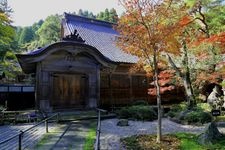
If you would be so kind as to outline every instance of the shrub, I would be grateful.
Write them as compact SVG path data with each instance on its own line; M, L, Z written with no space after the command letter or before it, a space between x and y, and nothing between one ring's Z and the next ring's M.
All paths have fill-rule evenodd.
M185 115L187 116L184 116L184 121L188 122L189 123L203 123L201 124L207 123L211 121L212 121L212 117L210 113L202 111L190 111L190 112Z
M179 103L181 104L176 104L172 105L171 109L170 110L167 114L169 117L173 118L174 117L178 117L179 113L180 113L185 110L187 109L186 104L187 103Z
M181 104L180 104L172 106L171 110L169 111L167 115L172 118L173 118L178 121L182 123L195 124L199 124L199 123L203 124L206 123L211 122L213 118L212 117L210 113L210 106L208 104L202 103L198 104L197 106L190 110L189 111L184 103L183 103Z
M148 106L136 105L138 106L123 107L125 108L120 109L117 113L120 119L121 118L125 119L140 120L146 120L151 121L156 119L157 118L157 114L153 109L152 107Z
M126 107L122 108L116 112L120 119L121 118L126 119L130 117L131 115L129 109L129 107Z
M212 109L210 105L207 103L198 103L197 106L198 109L201 109L206 112L211 112L211 108Z
M148 104L148 102L143 100L140 100L133 102L132 106L133 105L138 105L147 106Z

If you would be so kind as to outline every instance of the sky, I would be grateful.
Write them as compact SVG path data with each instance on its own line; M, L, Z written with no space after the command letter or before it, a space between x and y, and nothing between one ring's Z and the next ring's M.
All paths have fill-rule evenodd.
M100 12L100 11L104 11L106 8L111 9L111 8L115 8L118 14L122 14L123 10L123 7L119 4L118 0L8 0L9 5L13 10L12 16L12 20L14 21L13 25L18 26L31 26L34 22L38 22L41 19L45 19L47 16L57 14L55 13L62 14L65 12L69 13L70 12L78 12L79 9L86 10L93 12L93 14L96 14Z

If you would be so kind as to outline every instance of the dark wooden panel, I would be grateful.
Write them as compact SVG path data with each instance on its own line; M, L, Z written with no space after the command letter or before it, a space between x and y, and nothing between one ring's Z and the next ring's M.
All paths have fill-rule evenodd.
M83 105L84 103L84 93L85 81L82 77L81 75L69 74L55 74L53 78L53 96L51 101L54 108L55 107L59 108L62 107L64 108L69 107L79 107Z
M148 99L146 98L150 95L147 94L148 90L148 81L146 76L137 76L133 75L132 78L132 95L133 93L132 97L135 99L141 100Z

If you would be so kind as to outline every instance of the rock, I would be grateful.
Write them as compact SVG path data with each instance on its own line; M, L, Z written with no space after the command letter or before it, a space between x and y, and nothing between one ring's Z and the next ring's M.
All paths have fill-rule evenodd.
M203 145L208 145L212 144L217 140L221 139L223 136L219 131L215 123L213 122L211 123L209 123L206 127L203 133L198 136L198 142Z
M128 121L127 119L121 119L117 122L117 126L129 126Z
M211 105L213 107L211 108L218 109L220 107L222 100L220 97L221 95L220 91L219 86L216 85L213 89L213 90L210 94L207 99L207 103Z

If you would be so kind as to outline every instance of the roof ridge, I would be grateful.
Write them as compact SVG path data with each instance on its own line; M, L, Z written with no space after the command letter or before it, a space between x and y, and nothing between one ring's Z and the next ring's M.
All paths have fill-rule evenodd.
M94 24L108 27L112 28L114 24L115 25L117 24L110 22L96 19L92 18L90 18L82 16L71 14L64 12L64 17L67 23L68 20L82 21L83 22Z

